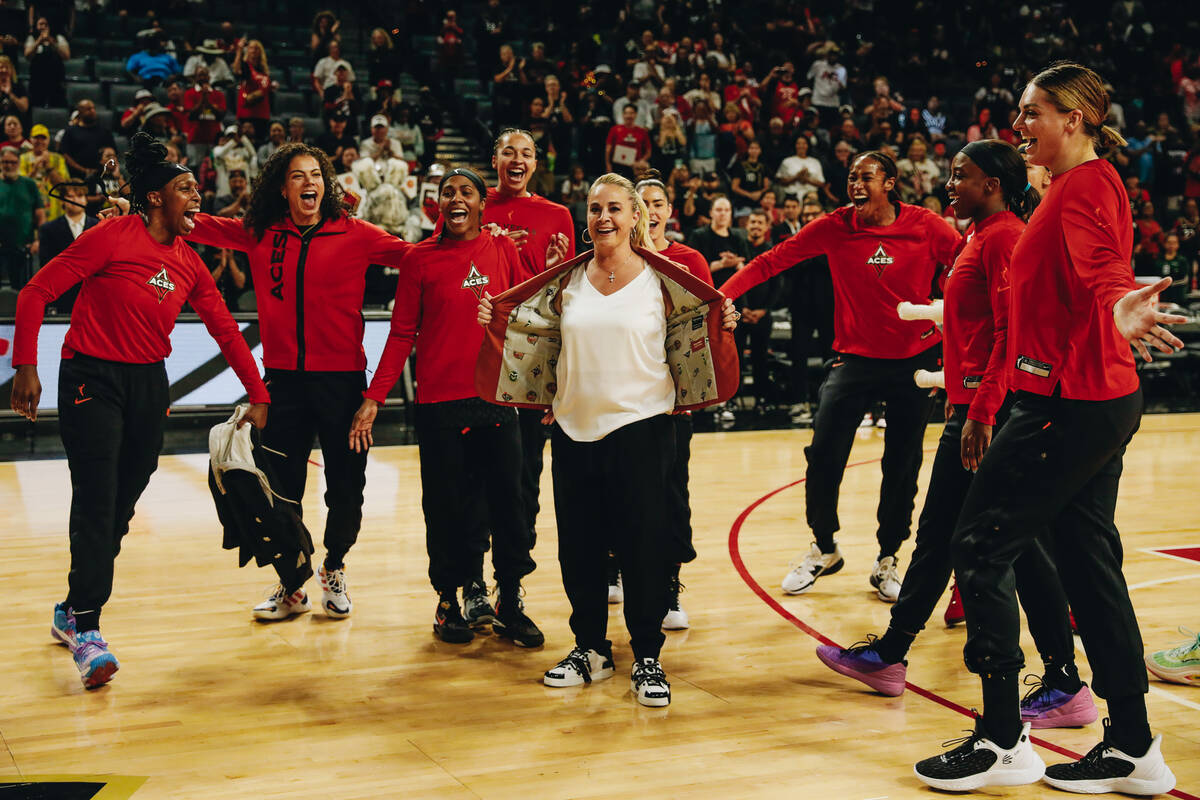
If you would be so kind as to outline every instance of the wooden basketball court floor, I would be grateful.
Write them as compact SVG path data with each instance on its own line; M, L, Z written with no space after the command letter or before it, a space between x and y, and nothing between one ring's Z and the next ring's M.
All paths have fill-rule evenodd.
M546 647L527 652L486 635L465 646L444 645L430 633L435 598L427 583L416 447L380 447L371 452L363 533L347 564L355 612L349 621L330 621L318 612L273 625L253 622L249 610L273 582L270 570L237 569L234 553L224 550L205 480L205 455L165 456L140 504L117 565L115 593L103 616L103 630L123 666L109 687L85 693L67 651L48 638L51 606L66 593L68 474L62 459L0 464L5 602L4 680L0 687L0 782L97 775L109 798L440 797L450 798L705 797L920 798L934 796L913 777L911 765L972 724L959 710L979 705L978 683L960 664L965 630L941 627L941 608L910 654L909 692L887 699L825 669L812 654L819 635L845 646L886 626L889 609L868 590L882 431L860 431L843 485L840 540L848 565L801 597L785 598L777 588L789 562L808 547L802 484L809 430L697 435L693 445L692 484L697 561L684 567L684 600L693 628L669 635L661 658L673 685L673 704L665 710L643 709L628 694L630 655L619 607L612 607L610 635L616 644L617 677L582 689L548 690L540 674L569 651L568 609L559 578L548 469L543 485L536 572L526 580L528 611L547 634ZM1154 551L1200 545L1196 453L1200 451L1200 415L1148 415L1127 456L1117 517L1126 547L1126 572L1148 650L1180 643L1177 625L1200 628L1200 563ZM1153 681L1147 704L1184 798L1200 795L1200 690ZM1099 722L1085 729L1044 731L1037 739L1062 752L1085 753L1102 735ZM319 471L313 468L305 505L315 539L323 526ZM1015 799L1065 796L1040 784L986 793ZM924 443L931 453L941 427L933 425ZM1044 746L1040 751L1050 764L1063 757Z

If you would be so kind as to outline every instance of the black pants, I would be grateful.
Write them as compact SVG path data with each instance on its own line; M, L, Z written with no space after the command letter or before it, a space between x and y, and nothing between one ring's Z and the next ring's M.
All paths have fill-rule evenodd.
M939 345L907 359L888 360L836 354L820 391L820 404L814 420L814 439L805 450L808 462L805 485L807 521L824 553L833 550L833 534L840 529L837 508L840 486L858 426L866 412L879 400L888 404L877 532L881 555L894 554L909 535L922 453L922 439L934 403L925 389L917 388L912 379L916 369L936 369L940 353Z
M28 251L0 245L0 267L7 276L12 289L19 292L23 288L30 278L30 257Z
M493 561L497 583L514 584L536 568L530 554L532 543L520 489L521 441L516 415L508 408L509 422L465 427L449 425L419 404L416 417L430 581L438 592L450 591L479 577L483 556L488 548L488 529L494 541Z
M58 389L58 404L61 435L70 468L72 491L69 528L71 560L67 605L81 613L81 630L90 627L83 615L95 613L89 622L94 623L112 591L114 563L138 500L157 467L169 398L169 384L163 363L130 364L107 361L79 354L61 362Z
M690 444L693 436L693 422L690 414L672 414L675 430L675 455L670 472L669 495L670 501L668 526L672 535L669 554L672 561L676 563L686 563L696 559L696 552L692 544L693 534L691 524L689 481Z
M968 636L964 652L967 668L983 675L1017 675L1025 663L1018 642L1019 629L1013 565L1044 529L1092 669L1094 690L1104 698L1144 693L1148 687L1140 632L1121 569L1123 551L1114 516L1124 449L1139 426L1143 405L1141 391L1110 401L1078 401L1020 393L1008 421L993 441L968 492L954 534L953 561L965 610Z
M915 545L898 599L891 611L891 628L915 636L927 622L946 587L952 571L951 541L962 505L974 478L973 473L963 468L961 460L961 433L969 407L965 404L954 406L954 414L947 421L934 458L931 478L917 529ZM1067 601L1054 565L1040 539L1035 539L1013 565L1017 591L1036 645L1044 661L1051 663L1074 663L1074 651ZM994 435L1002 430L1008 411L1006 407L998 414Z
M532 535L531 548L536 541L536 520L541 507L539 501L541 476L543 469L547 426L541 423L546 411L538 409L518 409L521 445L523 458L521 470L520 493L525 503L525 516Z
M748 342L751 353L751 372L753 379L754 396L759 400L766 400L770 395L770 381L768 365L768 352L773 324L769 311L758 323L741 322L735 330L735 339L740 357L746 348Z
M791 327L790 356L792 367L789 383L789 394L791 403L813 402L817 400L816 391L809 384L808 359L813 356L826 359L830 356L833 338L833 314L834 302L832 284L827 259L820 257L813 263L802 263L788 273L790 298Z
M367 386L362 372L300 372L268 368L264 376L272 399L267 421L262 437L263 446L283 454L274 456L276 473L281 481L280 495L300 503L305 490L308 464L315 437L320 441L327 488L324 499L328 510L324 537L325 565L338 568L356 540L361 526L367 454L350 450L348 436L353 417L362 402L362 392Z
M552 433L552 468L560 563L564 587L572 608L570 625L578 646L604 652L612 651L607 635L608 616L606 558L610 546L620 562L624 592L624 614L635 658L657 657L665 639L660 627L668 606L668 583L674 564L669 543L670 474L675 458L675 423L665 414L626 425L595 442L574 442L556 425Z

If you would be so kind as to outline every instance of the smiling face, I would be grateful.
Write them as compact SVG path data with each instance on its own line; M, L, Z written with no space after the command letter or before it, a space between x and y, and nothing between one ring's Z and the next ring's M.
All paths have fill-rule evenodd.
M640 189L639 193L647 208L650 234L657 248L666 247L666 224L672 212L671 206L665 193L661 187L653 184L647 184Z
M794 145L795 151L795 155L800 158L805 158L808 156L809 148L809 143L806 137L800 135L797 139Z
M195 229L195 216L200 210L201 197L196 179L191 173L183 173L176 176L159 190L147 193L147 200L149 208L161 210L164 225L171 236L186 235Z
M960 152L954 157L945 189L951 201L950 205L958 219L973 219L983 206L992 184L998 183L995 178L990 178L968 157Z
M446 234L455 239L473 238L479 233L484 201L474 183L463 175L454 175L445 181L440 190L438 203Z
M509 132L501 138L492 159L492 165L497 171L500 192L520 196L525 194L528 183L536 168L537 161L535 144L529 136L521 132Z
M1077 128L1082 115L1077 110L1064 113L1059 110L1046 92L1031 82L1023 92L1020 101L1020 113L1013 125L1013 130L1020 134L1025 145L1024 154L1029 162L1040 166L1051 167L1063 149L1072 131Z
M847 179L847 193L856 210L861 213L879 213L889 204L888 194L894 187L896 178L887 176L885 169L875 158L862 156L852 163Z
M589 194L587 217L588 231L597 248L613 249L630 242L631 233L638 219L638 213L634 203L624 189L617 185L602 183L596 185Z
M292 218L299 225L313 224L320 219L320 206L325 194L324 178L319 162L311 156L301 155L291 159L285 177L282 192L288 203Z

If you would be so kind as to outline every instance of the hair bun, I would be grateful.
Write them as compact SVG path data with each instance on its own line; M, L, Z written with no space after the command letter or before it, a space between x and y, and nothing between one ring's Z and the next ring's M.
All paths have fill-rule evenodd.
M138 131L130 140L129 150L125 154L126 170L132 182L158 164L166 160L167 152L165 145L146 132Z

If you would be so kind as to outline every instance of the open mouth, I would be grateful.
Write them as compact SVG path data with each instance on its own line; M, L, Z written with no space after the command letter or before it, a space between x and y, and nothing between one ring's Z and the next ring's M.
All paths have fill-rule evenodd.
M1024 138L1017 151L1023 155L1028 153L1037 143L1037 138Z
M615 226L609 227L598 227L596 230L596 235L601 235L601 236L613 234L617 230Z
M505 172L510 181L519 182L523 180L527 173L526 169L523 167L511 167Z
M300 194L300 201L306 204L316 204L317 200L317 193L314 191L308 191Z
M648 226L650 230L654 230L658 228L661 224L659 220L650 219Z
M454 208L448 210L446 217L449 222L459 224L466 221L468 214L467 210L464 208Z
M195 227L195 219L196 215L199 211L199 208L189 208L183 212L183 228L186 233L190 233Z
M851 201L855 207L861 209L868 203L869 197L865 194L857 194L851 196Z

